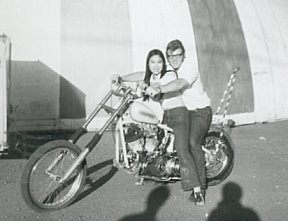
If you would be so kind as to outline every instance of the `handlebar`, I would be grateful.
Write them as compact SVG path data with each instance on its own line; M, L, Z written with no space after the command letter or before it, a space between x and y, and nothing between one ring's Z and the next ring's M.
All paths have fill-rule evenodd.
M120 75L116 75L117 77L117 79L113 79L111 80L111 84L113 84L120 85L123 81Z
M115 81L113 80L112 79L111 84L116 86L116 91L122 91L123 94L129 91L128 93L133 96L133 100L134 99L140 98L146 95L149 95L146 93L146 89L148 88L148 86L142 87L139 86L142 85L138 83L140 82L129 82L125 83L122 80L118 81L120 80ZM131 84L132 83L134 85L129 85L129 83Z

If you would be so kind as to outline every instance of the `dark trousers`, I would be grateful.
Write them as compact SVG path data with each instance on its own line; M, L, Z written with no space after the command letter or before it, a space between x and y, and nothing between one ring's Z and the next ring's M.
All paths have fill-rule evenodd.
M177 155L179 160L180 166L181 181L182 189L185 191L193 189L195 187L200 186L204 189L206 187L205 164L204 154L202 150L202 143L205 136L210 126L212 119L212 111L210 107L207 107L202 109L198 109L194 111L187 111L187 107L179 107L164 111L163 123L172 128L175 136L175 141L174 143L177 151Z
M165 110L163 118L163 123L169 127L173 129L174 137L175 137L174 142L175 148L176 148L180 166L181 180L183 190L191 189L192 176L196 173L195 169L194 160L191 155L189 151L189 138L188 140L189 132L189 116L188 111L186 107L178 107L169 110Z
M212 120L212 109L209 107L204 107L206 108L197 109L189 112L190 123L189 128L189 142L190 152L193 158L195 163L193 164L196 166L197 176L193 176L194 178L192 181L192 185L193 187L197 186L201 186L202 188L206 188L205 162L204 152L202 150L202 144L211 124Z

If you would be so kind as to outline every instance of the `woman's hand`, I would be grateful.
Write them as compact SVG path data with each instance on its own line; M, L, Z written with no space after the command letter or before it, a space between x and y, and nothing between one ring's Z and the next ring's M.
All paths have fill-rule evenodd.
M111 83L113 84L117 83L115 84L120 84L122 80L121 76L119 74L115 74L111 76Z
M150 96L150 97L154 97L159 94L161 93L161 91L159 87L160 86L154 85L151 86L146 89L146 94Z

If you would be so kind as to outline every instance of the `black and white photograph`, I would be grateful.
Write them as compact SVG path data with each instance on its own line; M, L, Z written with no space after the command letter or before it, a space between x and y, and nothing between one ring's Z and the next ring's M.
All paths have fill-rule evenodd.
M288 83L288 0L25 0L0 0L0 221L7 221L227 221L284 221L288 216Z

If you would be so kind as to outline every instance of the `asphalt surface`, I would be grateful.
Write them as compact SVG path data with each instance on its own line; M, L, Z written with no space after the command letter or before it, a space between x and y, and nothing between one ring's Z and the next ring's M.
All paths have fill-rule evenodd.
M23 201L20 191L20 178L27 159L0 159L0 221L30 220L54 221L58 220L119 221L155 220L162 221L172 220L191 221L207 220L211 221L240 220L282 221L288 219L288 132L288 120L273 123L248 125L234 128L231 136L235 146L235 164L231 175L221 184L209 188L207 192L206 205L200 208L187 200L189 193L181 191L180 182L163 185L152 183L148 183L143 186L134 185L136 180L133 176L112 167L114 148L111 133L106 134L88 158L88 175L85 188L76 202L65 209L42 214L32 211ZM80 144L85 144L93 134L89 133L80 139Z

